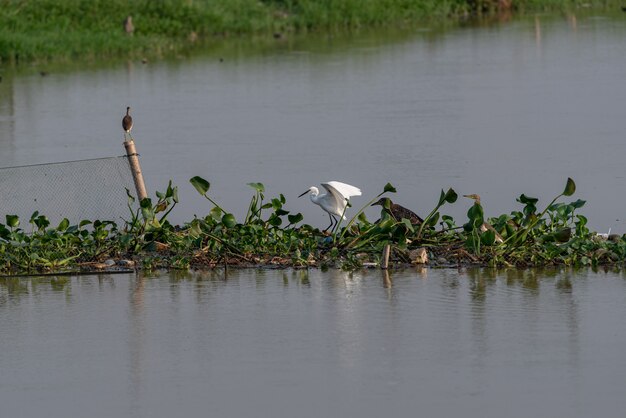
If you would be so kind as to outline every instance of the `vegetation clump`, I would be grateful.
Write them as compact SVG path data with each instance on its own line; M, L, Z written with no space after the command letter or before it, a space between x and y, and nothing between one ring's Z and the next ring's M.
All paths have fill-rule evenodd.
M314 31L349 30L365 27L398 26L436 19L457 19L475 15L569 9L585 6L612 7L619 8L619 0L592 0L585 2L574 0L304 0L130 0L0 0L0 64L28 62L71 61L76 59L141 58L184 51L200 41L208 42L222 37L257 35L280 38L289 33Z
M181 226L171 224L167 218L178 202L177 188L168 183L166 192L156 192L156 201L146 197L134 210L134 198L129 194L129 219L122 226L110 221L84 221L72 226L66 218L53 227L46 217L36 211L24 226L17 216L7 215L5 224L0 223L0 272L4 275L142 268L148 270L160 268L179 269L229 267L322 268L341 268L351 270L380 264L384 246L391 246L391 265L425 264L442 267L471 265L496 267L589 266L622 264L626 259L626 238L619 236L604 237L588 230L586 217L579 213L585 201L558 202L575 193L575 183L568 178L565 189L542 210L538 210L538 199L523 194L516 200L523 208L486 220L479 198L469 209L464 223L459 227L451 216L439 215L442 206L456 203L458 196L454 189L442 190L436 205L420 225L412 224L409 219L396 219L384 207L379 220L372 222L365 217L364 209L384 195L396 192L390 183L344 225L340 223L327 233L304 223L301 213L292 214L285 208L286 200L283 195L267 199L263 183L250 183L253 193L245 218L238 221L209 196L210 183L198 176L189 180L212 207L204 218L197 217Z

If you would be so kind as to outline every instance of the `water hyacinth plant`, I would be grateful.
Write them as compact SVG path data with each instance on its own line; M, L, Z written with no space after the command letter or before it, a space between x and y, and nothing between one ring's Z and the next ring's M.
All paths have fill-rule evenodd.
M240 222L209 195L210 183L197 175L189 181L210 204L204 217L197 217L181 225L172 225L167 218L179 201L177 188L169 183L164 192L157 192L155 201L147 197L134 209L134 198L129 194L129 218L121 226L112 221L84 220L74 226L65 218L56 226L37 211L26 222L14 215L6 215L0 226L0 272L4 275L91 271L112 266L119 260L127 260L128 265L151 270L161 268L178 269L228 267L309 267L354 269L378 264L384 247L390 244L392 264L403 265L431 260L431 266L479 265L497 267L525 267L554 265L591 266L623 264L626 259L626 238L619 236L603 237L589 230L586 217L579 212L586 201L559 202L560 198L573 196L576 189L574 181L568 178L565 188L540 212L538 208L539 200L522 193L517 199L520 209L488 219L478 197L473 194L474 204L467 210L467 219L460 228L452 217L439 214L442 206L456 203L458 195L453 189L442 190L436 205L418 227L406 219L395 219L384 209L379 220L371 221L364 214L365 208L382 196L397 192L389 182L343 226L338 224L333 232L327 233L305 223L301 213L291 213L287 208L287 200L283 194L268 198L263 183L249 183L253 193L245 216Z

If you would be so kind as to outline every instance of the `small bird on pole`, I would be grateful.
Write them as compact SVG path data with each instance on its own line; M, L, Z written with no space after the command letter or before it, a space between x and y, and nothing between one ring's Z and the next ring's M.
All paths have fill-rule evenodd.
M389 198L384 197L375 202L371 206L379 205L397 221L401 221L403 219L407 219L414 225L419 225L423 223L423 219L416 214L412 211L398 204L392 202Z
M131 116L130 115L130 107L127 107L126 115L123 117L122 122L122 126L125 132L124 139L127 140L129 136L131 141L132 140L133 140L131 133L130 133L133 127L133 120Z

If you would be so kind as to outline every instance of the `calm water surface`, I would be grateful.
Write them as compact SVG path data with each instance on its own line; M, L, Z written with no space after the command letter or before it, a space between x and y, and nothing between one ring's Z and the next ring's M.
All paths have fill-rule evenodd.
M134 107L135 135L149 189L163 189L170 178L181 187L181 203L171 216L178 223L208 212L207 201L198 196L187 180L197 174L211 181L213 198L239 218L244 215L252 191L245 184L255 180L266 184L270 196L285 194L289 211L304 213L306 222L323 227L328 218L320 209L296 195L321 181L340 180L362 187L365 196L352 202L358 207L377 194L388 180L399 189L395 200L423 214L433 208L441 188L454 187L460 194L479 193L489 216L521 209L514 199L524 192L545 202L561 191L569 175L577 181L577 197L589 201L583 211L590 219L590 226L600 231L626 232L623 158L626 153L624 129L626 86L626 13L612 15L540 16L482 26L424 30L410 33L389 32L287 40L264 45L233 44L206 54L161 62L114 64L105 67L63 71L45 68L51 74L42 78L39 67L28 68L16 75L7 72L0 86L0 167L123 154L120 120L127 103ZM463 200L447 210L462 219L471 202Z
M562 271L513 271L498 273L476 270L413 270L391 273L392 284L385 283L381 272L232 271L149 277L128 275L0 280L0 402L3 417L49 416L132 417L246 417L418 417L529 417L622 417L626 406L626 321L626 278L624 274Z
M320 181L341 180L362 187L365 196L352 202L359 207L391 181L400 191L395 199L420 213L429 212L443 187L481 195L488 216L519 209L514 199L523 192L546 200L562 190L567 176L575 178L592 228L626 233L623 156L626 85L626 14L600 16L534 17L498 24L402 33L379 33L289 40L269 45L233 44L206 54L165 61L54 71L42 78L36 66L14 74L5 70L0 88L0 167L118 155L123 152L120 120L127 103L134 107L135 135L149 189L163 189L170 178L181 187L181 204L171 215L179 223L210 209L187 182L197 174L212 181L212 197L241 218L251 195L247 182L263 181L270 195L285 194L289 211L302 212L307 223L325 227L326 214L296 195ZM626 283L623 274L561 271L506 272L437 270L395 272L391 287L379 272L250 271L139 277L132 275L0 280L0 416L185 417L381 417L385 416L470 417L623 417L626 406ZM469 201L450 207L450 214L464 218Z

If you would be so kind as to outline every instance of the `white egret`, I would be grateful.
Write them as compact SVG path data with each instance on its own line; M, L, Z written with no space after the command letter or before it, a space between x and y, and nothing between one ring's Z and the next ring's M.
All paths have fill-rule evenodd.
M361 196L361 190L354 186L336 181L332 181L320 184L326 189L327 193L320 195L317 187L313 186L297 197L301 197L310 192L310 198L312 202L318 205L329 214L331 223L324 231L329 229L334 225L338 224L338 221L335 217L336 215L345 219L344 212L351 196Z

